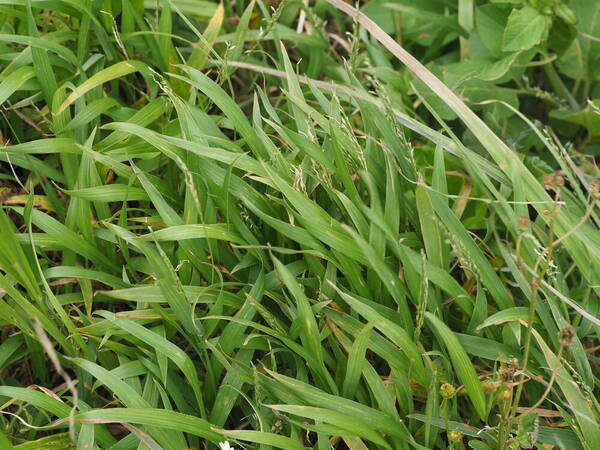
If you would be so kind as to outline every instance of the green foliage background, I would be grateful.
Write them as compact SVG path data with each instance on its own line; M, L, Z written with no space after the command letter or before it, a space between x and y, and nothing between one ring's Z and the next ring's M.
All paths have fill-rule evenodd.
M547 448L594 449L600 441L600 407L598 403L600 251L598 204L600 197L600 2L588 0L374 0L358 4L360 16L337 0L236 1L156 0L1 0L0 11L0 448L155 449L216 448L225 440L237 448L270 449Z

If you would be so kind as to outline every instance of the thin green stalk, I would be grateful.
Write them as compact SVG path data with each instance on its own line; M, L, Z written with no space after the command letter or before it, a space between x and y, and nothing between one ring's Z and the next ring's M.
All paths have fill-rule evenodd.
M530 350L533 325L535 318L541 280L545 277L547 270L549 269L555 247L554 242L554 227L555 221L551 220L556 216L559 207L556 201L553 205L552 217L549 223L547 238L546 256L544 268L538 272L539 266L544 259L544 252L540 255L534 267L534 271L539 274L530 282L532 288L528 316L528 320L523 347L523 357L521 365L521 374L513 400L509 418L513 418L516 414L523 388L527 369Z

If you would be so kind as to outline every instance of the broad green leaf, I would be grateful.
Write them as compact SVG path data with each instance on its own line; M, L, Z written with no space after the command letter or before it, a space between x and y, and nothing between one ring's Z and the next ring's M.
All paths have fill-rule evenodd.
M576 17L577 21L575 26L577 33L577 37L557 62L558 69L570 78L577 79L581 78L591 80L599 80L600 76L595 68L600 60L600 15L600 4L597 2L592 2L585 0L572 0L566 6L572 10Z
M107 82L127 75L136 72L142 72L147 70L147 66L143 63L139 61L122 61L104 69L95 74L80 85L69 95L56 111L56 115L61 113L78 99L94 88Z
M405 439L409 436L405 425L401 422L399 422L387 414L356 402L352 401L326 393L295 379L271 372L268 373L287 390L289 390L310 405L336 411L361 420L367 425L372 428L401 439Z
M279 275L292 295L296 302L297 315L296 319L302 331L301 334L302 343L306 347L318 364L315 370L319 371L326 381L331 381L324 364L324 358L320 338L320 333L310 304L301 287L286 267L277 258L273 257L274 265ZM335 386L332 379L331 383L335 390Z
M579 111L565 110L555 110L550 113L551 117L582 126L587 129L592 140L596 141L600 140L600 99L596 99L589 101L585 109Z
M151 409L151 405L140 396L132 387L109 371L98 365L81 358L73 358L71 361L91 374L103 384L120 399L127 408ZM155 430L148 428L148 432L155 438L164 445L169 446L173 445L178 446L186 445L185 440L181 433L174 433L160 428Z
M365 364L365 353L368 347L372 328L373 328L374 324L373 322L369 322L361 331L353 342L349 355L343 387L343 395L349 398L353 397L356 391L357 386Z
M173 411L163 409L151 408L107 408L105 409L93 409L76 415L76 419L83 422L96 423L127 423L143 425L188 433L194 435L215 443L222 441L222 436L214 431L213 427L203 419Z
M542 14L532 7L526 6L520 9L513 9L508 18L508 21L502 37L502 51L517 51L526 50L539 43L546 35L548 31L550 22L550 18Z
M20 154L48 154L57 153L80 154L81 152L76 143L70 138L52 138L48 139L35 140L16 145L0 147L0 152Z
M375 327L380 330L389 339L397 345L400 350L404 352L409 359L416 379L425 386L427 378L421 356L421 352L413 341L411 337L402 327L381 315L376 309L362 302L358 299L336 288L337 292L348 305L370 322L373 322Z
M299 450L305 449L305 446L301 444L299 440L294 439L271 433L258 431L244 430L218 430L223 436L235 439L273 446L280 449Z
M204 17L212 17L215 13L217 5L213 2L202 0L143 0L144 7L148 9L154 9L159 5L168 3L179 10L183 14L191 16Z
M74 54L68 48L57 43L52 40L41 38L43 37L21 35L5 34L0 34L0 41L15 43L23 45L28 45L37 49L44 50L49 50L57 54L76 67L80 65L78 60Z
M215 12L204 31L203 38L197 42L188 60L187 65L196 69L202 70L209 55L213 45L220 31L223 22L224 12L223 3L219 3Z
M518 322L527 323L529 318L529 307L513 307L505 310L500 311L486 318L482 324L477 327L478 330L494 325L498 325L504 323L518 321Z
M386 448L391 448L378 433L374 432L370 427L366 426L363 422L345 414L323 408L295 405L268 405L273 409L314 420L318 422L323 422L335 425L347 431L351 435L362 437Z
M476 412L482 420L485 420L488 414L485 396L480 382L473 366L465 351L454 333L439 319L429 312L425 312L425 317L438 338L439 342L445 346L450 356L454 368L459 378L463 384Z
M569 406L570 411L579 425L581 434L587 443L597 442L600 438L600 427L598 421L598 416L593 412L592 407L571 376L564 367L559 358L553 353L537 330L532 329L532 333L543 353L550 370L557 372L556 379Z
M188 225L178 225L165 228L140 236L136 239L150 241L178 241L192 239L206 239L210 238L232 242L240 244L245 243L242 239L234 233L230 231L231 226L227 224L192 224Z
M143 189L131 186L119 184L109 184L107 185L85 188L74 190L64 190L65 194L75 197L96 202L113 202L136 201L149 201L149 197Z
M0 104L4 103L7 99L25 83L35 75L34 70L29 66L25 66L19 68L4 78L0 82Z
M493 54L491 55L498 57L502 55L502 41L501 37L505 29L509 14L509 12L506 8L502 8L492 4L487 4L476 7L475 12L476 30L486 48Z
M201 392L199 389L198 376L193 363L187 354L174 344L166 340L166 339L129 319L119 318L109 312L105 311L100 314L111 321L116 326L126 331L168 357L184 374L191 386L201 411L205 414L204 409L204 404Z

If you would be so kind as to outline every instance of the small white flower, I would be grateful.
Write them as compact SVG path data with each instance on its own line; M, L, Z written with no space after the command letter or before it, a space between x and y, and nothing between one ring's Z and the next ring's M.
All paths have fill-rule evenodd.
M221 442L218 444L221 450L235 450L235 448L230 446L229 442L227 441L223 441L225 442Z

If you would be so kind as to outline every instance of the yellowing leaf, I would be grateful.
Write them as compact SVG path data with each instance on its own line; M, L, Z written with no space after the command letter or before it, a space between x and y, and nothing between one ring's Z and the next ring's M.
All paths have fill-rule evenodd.
M147 66L143 63L138 61L121 61L95 74L75 89L64 101L56 112L56 114L60 114L68 107L83 95L96 87L101 85L107 82L135 72L147 70Z
M211 49L220 31L223 22L224 12L224 8L222 3L220 3L217 8L214 15L209 22L203 34L203 38L197 42L188 61L189 66L199 70L203 69Z

